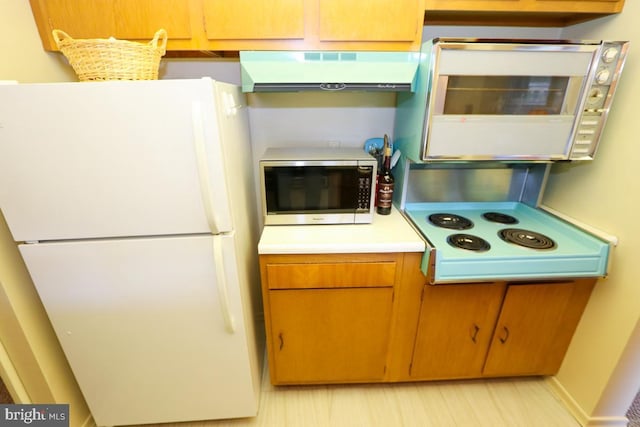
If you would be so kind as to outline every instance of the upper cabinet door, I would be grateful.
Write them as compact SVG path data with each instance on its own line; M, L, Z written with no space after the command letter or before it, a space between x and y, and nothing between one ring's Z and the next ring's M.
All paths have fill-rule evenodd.
M624 4L624 0L576 0L572 1L568 0L458 0L454 2L450 0L425 0L427 10L473 11L481 11L488 12L493 10L498 11L521 12L547 12L554 11L558 12L562 11L566 12L587 13L607 12L612 13L621 11Z
M564 27L604 16L622 12L624 0L479 0L425 0L425 24L430 25L496 25L549 27L553 26Z
M181 0L117 0L112 2L115 8L116 37L131 39L150 39L159 28L164 28L172 39L189 39L192 35L190 18L189 1ZM108 4L108 0L101 0Z
M45 48L55 50L57 48L51 34L53 29L60 29L74 38L113 38L143 41L151 41L156 31L162 28L166 30L171 40L188 40L192 38L192 33L190 11L190 1L178 0L96 0L79 4L65 0L31 0L31 5Z
M422 2L418 0L397 0L393 2L386 0L320 0L319 21L319 40L324 41L412 41L418 38L417 33L422 30L421 19L415 19L423 17Z
M203 10L206 34L209 40L223 40L234 39L238 40L259 39L304 39L304 0L204 0L203 5Z

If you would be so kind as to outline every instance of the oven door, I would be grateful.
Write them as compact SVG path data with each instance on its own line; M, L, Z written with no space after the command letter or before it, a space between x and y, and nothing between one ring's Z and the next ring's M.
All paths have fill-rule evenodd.
M582 109L582 100L597 45L546 45L524 44L458 43L441 43L435 45L433 52L432 85L431 95L428 100L425 131L424 158L432 160L492 160L567 160L571 147L574 124Z
M370 166L321 164L323 162L306 162L303 166L291 165L272 165L261 163L263 207L265 225L286 224L328 224L351 223L370 223L372 219L372 188L374 168Z

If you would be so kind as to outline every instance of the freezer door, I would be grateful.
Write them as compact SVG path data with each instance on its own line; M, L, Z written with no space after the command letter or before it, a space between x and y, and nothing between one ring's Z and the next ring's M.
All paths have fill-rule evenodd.
M140 424L237 417L256 416L257 379L252 377L240 296L233 235L87 241L20 245L20 250L73 372L98 425ZM221 252L223 256L215 259L215 252Z
M0 85L0 195L0 206L16 241L78 239L82 238L228 232L233 228L228 201L227 178L238 171L225 170L221 140L233 146L220 131L219 123L230 115L216 104L216 83L207 78L191 80L123 81L45 84Z

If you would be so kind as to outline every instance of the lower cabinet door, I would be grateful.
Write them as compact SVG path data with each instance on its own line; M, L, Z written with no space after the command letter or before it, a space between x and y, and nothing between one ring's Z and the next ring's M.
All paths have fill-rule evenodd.
M476 377L480 376L504 293L504 284L455 284L453 285L425 285L410 375L413 379L438 379Z
M577 282L570 281L557 283L543 284L509 285L500 317L498 321L483 373L489 376L499 376L537 374L553 374L558 370L591 290L592 285L588 282L583 286L579 287Z
M276 384L350 382L379 381L384 379L392 307L393 289L389 288L349 288L329 289L273 290L269 292L270 310L272 314L270 336L270 366L272 382Z

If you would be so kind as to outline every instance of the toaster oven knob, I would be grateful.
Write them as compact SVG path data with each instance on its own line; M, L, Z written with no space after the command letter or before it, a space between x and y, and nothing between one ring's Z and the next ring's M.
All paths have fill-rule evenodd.
M604 94L601 89L597 88L592 88L589 92L587 99L587 103L591 105L597 104L603 100Z
M606 84L611 76L611 74L609 70L605 69L603 69L596 74L596 79L595 79L598 84Z
M605 63L610 63L615 60L619 52L617 48L611 47L612 48L608 48L602 53L602 58Z

